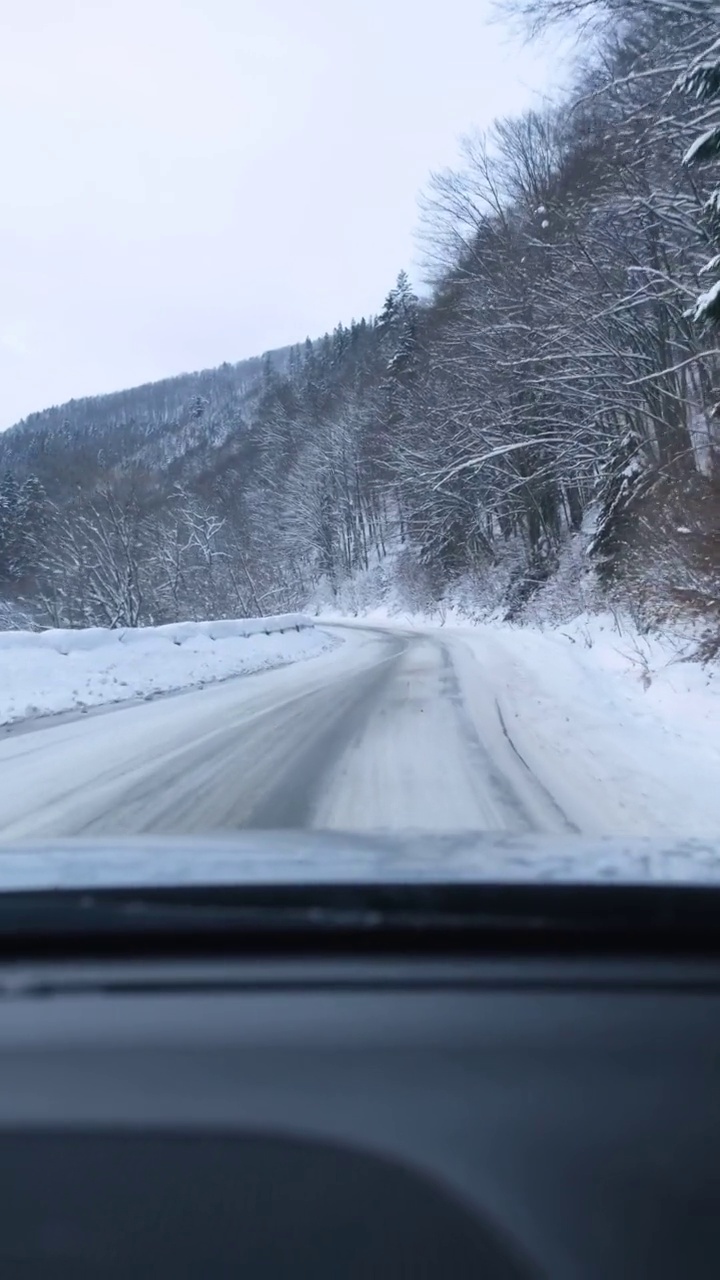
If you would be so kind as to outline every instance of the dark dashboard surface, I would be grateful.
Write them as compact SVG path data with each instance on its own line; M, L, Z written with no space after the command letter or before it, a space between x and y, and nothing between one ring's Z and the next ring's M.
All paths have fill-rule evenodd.
M5 963L0 969L0 1264L3 1275L367 1276L613 1278L716 1277L720 1272L720 964L713 957L423 956L419 951L406 957L259 956Z

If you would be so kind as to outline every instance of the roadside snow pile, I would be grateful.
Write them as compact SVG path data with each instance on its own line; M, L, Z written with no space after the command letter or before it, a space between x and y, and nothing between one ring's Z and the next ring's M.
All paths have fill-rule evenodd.
M683 658L689 646L678 639L642 636L627 621L606 615L585 615L561 627L545 630L487 624L459 631L473 650L494 693L506 731L520 756L556 799L569 820L585 834L665 834L703 837L720 835L720 669Z
M266 618L177 623L154 628L23 631L0 632L0 725L54 713L85 710L104 704L158 695L313 657L335 646L339 641L322 630L308 617L293 614Z

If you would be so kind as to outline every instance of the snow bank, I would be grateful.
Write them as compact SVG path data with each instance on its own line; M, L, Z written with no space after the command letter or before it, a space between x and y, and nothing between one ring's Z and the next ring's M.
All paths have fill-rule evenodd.
M508 735L519 754L556 799L571 822L585 834L713 836L720 834L720 669L685 659L682 640L640 635L630 622L606 614L582 616L563 626L545 630L487 624L459 630L479 660L481 677L491 686Z
M53 650L65 655L75 652L93 650L118 644L146 646L149 640L169 641L179 646L205 637L212 641L233 638L247 638L254 635L279 633L315 627L314 621L305 615L293 614L251 619L226 619L209 622L184 622L153 627L108 629L99 627L83 629L52 629L41 632L15 630L0 633L0 651L14 648Z
M108 703L152 696L277 666L318 655L340 643L304 615L294 614L266 618L175 623L154 628L61 630L0 632L0 726L31 717L78 710L82 711Z

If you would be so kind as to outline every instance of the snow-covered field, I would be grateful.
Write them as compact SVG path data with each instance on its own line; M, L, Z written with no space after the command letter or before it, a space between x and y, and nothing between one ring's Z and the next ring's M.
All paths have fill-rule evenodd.
M269 618L184 623L130 630L94 628L83 630L50 630L40 633L16 631L0 632L0 725L65 712L81 712L105 704L152 697L317 656L339 643L304 615L283 615Z

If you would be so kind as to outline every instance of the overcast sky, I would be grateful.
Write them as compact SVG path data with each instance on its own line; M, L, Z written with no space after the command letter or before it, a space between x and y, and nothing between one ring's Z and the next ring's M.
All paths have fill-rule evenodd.
M431 170L454 162L459 134L532 104L554 90L558 62L549 53L523 47L488 19L488 0L2 0L0 39L0 428L50 404L240 358L324 332L340 321L377 311L399 269L414 267L417 197Z

